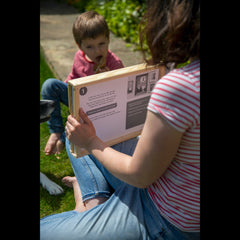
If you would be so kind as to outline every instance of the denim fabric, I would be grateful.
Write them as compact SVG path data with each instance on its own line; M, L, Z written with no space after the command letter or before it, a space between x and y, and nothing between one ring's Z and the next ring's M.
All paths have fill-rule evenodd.
M186 233L179 230L160 215L154 204L150 198L146 189L140 189L129 185L112 176L93 156L89 155L76 159L70 152L70 145L68 140L66 140L66 148L75 173L82 192L86 199L101 194L109 195L111 191L108 182L114 190L113 194L109 198L106 202L87 211L80 213L76 211L70 211L52 215L42 218L40 222L40 239L45 239L72 240L77 239L92 240L96 239L113 240L132 240L143 239L141 240L156 239L180 240L189 239L200 239L200 233ZM114 149L125 153L131 155L133 152L137 143L137 137L128 141L113 146Z
M50 78L45 81L42 86L41 93L42 99L52 100L55 101L56 106L54 110L51 114L51 117L49 121L47 121L49 128L50 133L63 133L61 137L61 141L65 143L65 137L63 122L61 115L61 113L60 102L68 106L68 88L67 83L61 81L56 79Z
M70 152L70 143L67 138L66 141L66 148L69 158L71 162L74 173L77 179L79 185L81 189L82 197L83 201L93 198L98 197L105 197L109 198L112 194L112 190L110 186L105 178L103 174L100 170L91 159L91 155L86 155L80 158L75 158Z

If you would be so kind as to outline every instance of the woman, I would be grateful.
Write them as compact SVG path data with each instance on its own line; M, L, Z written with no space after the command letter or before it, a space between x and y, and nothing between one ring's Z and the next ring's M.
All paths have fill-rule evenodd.
M183 63L190 59L190 64L170 72L158 81L153 90L149 103L146 121L140 138L127 141L111 147L106 146L97 136L93 124L81 108L79 112L83 122L81 124L70 115L65 127L67 139L66 146L76 177L65 177L63 181L74 188L76 207L74 211L49 216L41 220L41 239L174 239L200 239L200 161L199 157L200 149L199 141L200 127L200 82L200 22L199 18L200 12L199 1L189 0L150 0L148 4L148 8L145 17L145 27L143 32L152 55L150 63L166 65ZM92 154L79 159L74 158L69 151L69 141L88 150ZM84 176L87 172L91 172L91 177L84 181ZM94 188L90 182L96 183ZM144 41L144 36L140 41Z

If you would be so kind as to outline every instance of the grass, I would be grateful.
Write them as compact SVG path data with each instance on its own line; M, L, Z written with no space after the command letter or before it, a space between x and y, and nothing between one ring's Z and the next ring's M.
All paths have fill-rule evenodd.
M74 174L67 154L65 149L57 156L53 155L47 156L45 155L44 150L46 144L49 137L49 132L48 127L46 122L40 125L40 170L47 176L52 180L58 184L64 189L64 193L56 196L52 196L40 185L40 218L51 214L60 213L66 211L73 210L75 206L73 190L65 186L61 181L63 177L68 175L73 176ZM43 83L46 79L55 77L48 66L44 59L42 52L40 52L40 90ZM67 106L61 105L62 114L63 122L66 122L67 117L69 113Z

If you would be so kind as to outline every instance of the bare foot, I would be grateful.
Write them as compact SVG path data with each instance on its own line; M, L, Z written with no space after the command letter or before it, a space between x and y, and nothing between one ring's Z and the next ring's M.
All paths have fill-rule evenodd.
M76 205L75 208L76 211L82 212L90 209L105 202L108 198L103 197L95 198L87 200L84 203L82 200L82 196L80 188L78 183L76 177L65 176L62 180L63 183L67 186L74 189L74 196Z
M77 181L76 177L73 177L67 176L63 178L62 181L65 185L71 188L73 188L73 183Z
M52 133L49 138L45 147L45 150L44 151L46 155L47 155L56 154L54 153L58 154L62 151L64 147L64 143L62 143L60 139L61 135L61 133Z
M74 210L81 212L85 211L87 210L85 205L83 201L82 200L82 196L80 188L78 183L76 177L65 176L62 180L63 183L67 186L74 189L74 193L75 203L76 205Z
M56 145L57 151L56 153L58 154L62 152L61 151L64 149L65 144L60 140L58 140Z

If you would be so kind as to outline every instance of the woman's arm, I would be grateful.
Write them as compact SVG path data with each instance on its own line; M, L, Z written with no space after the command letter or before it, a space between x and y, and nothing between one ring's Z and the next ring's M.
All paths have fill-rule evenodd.
M151 184L155 181L163 174L170 164L178 148L183 133L181 133L168 124L166 120L148 110L145 124L142 133L132 157L117 151L103 143L96 135L94 127L92 123L84 112L80 109L80 115L84 123L80 123L70 115L66 124L66 131L68 139L73 143L88 150L92 154L93 154L104 167L115 176L121 180L129 184L140 188L144 188Z

